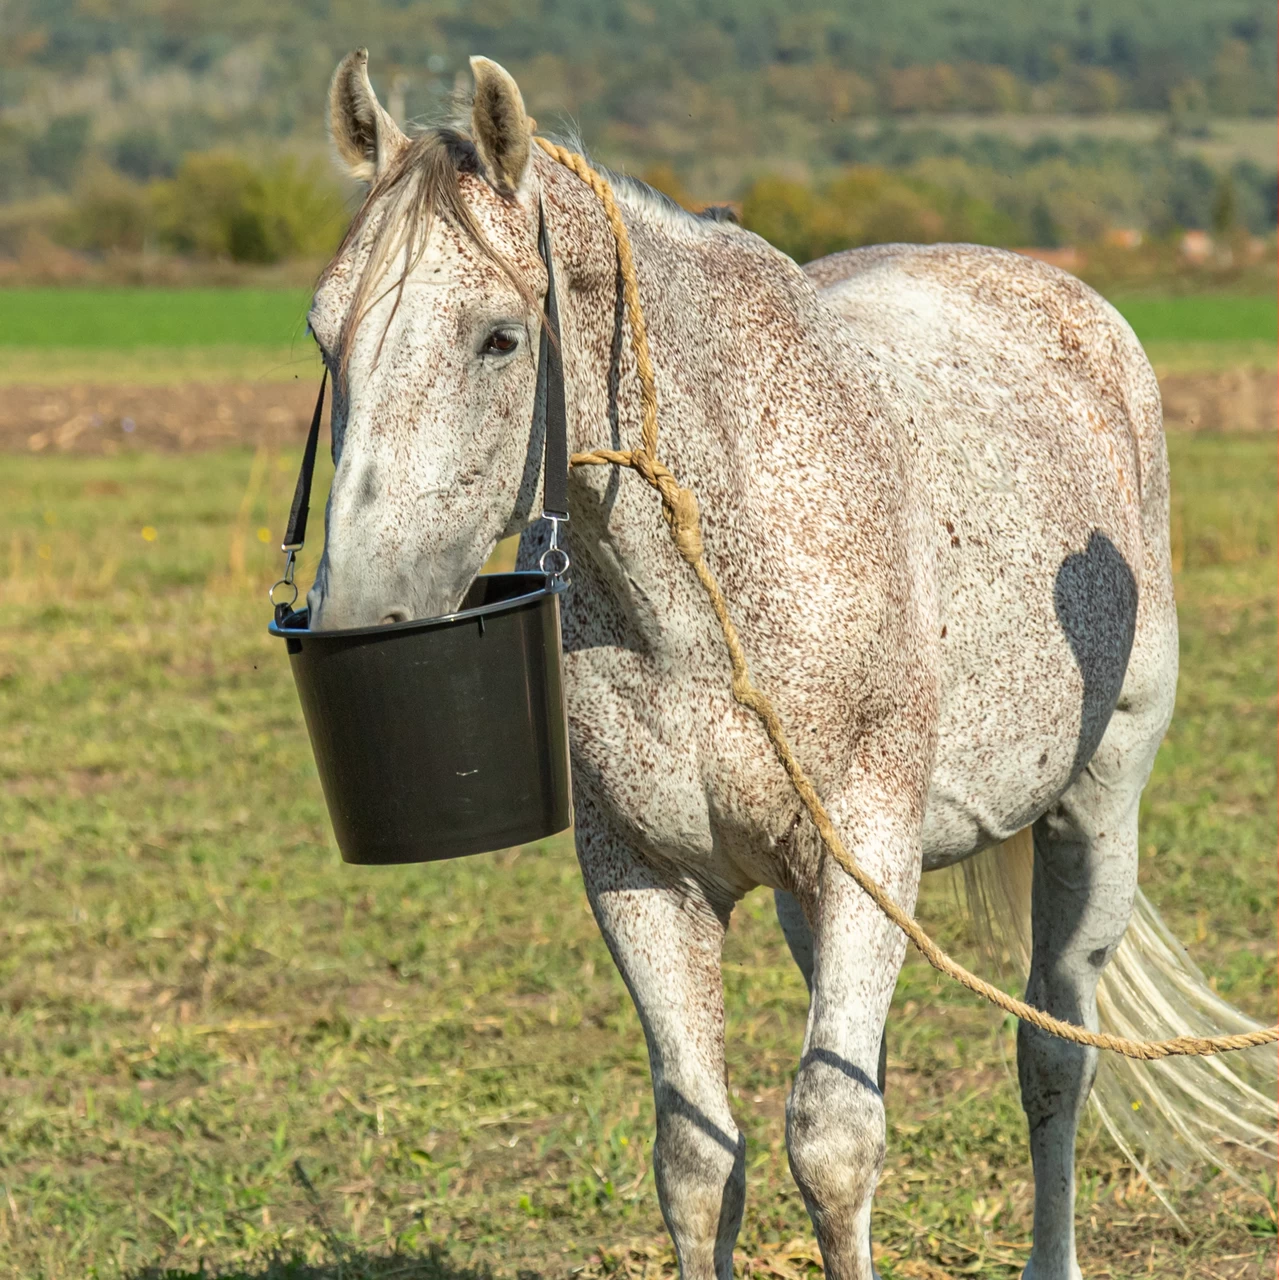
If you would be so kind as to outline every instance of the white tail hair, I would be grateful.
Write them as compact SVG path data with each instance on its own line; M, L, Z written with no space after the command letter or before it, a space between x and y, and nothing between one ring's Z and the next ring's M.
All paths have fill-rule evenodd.
M1164 1170L1188 1171L1198 1165L1214 1165L1243 1183L1232 1159L1246 1151L1276 1162L1280 1149L1277 1139L1280 1109L1277 1104L1278 1062L1274 1045L1256 1049L1208 1057L1174 1057L1152 1062L1135 1061L1114 1053L1101 1053L1091 1100L1111 1137L1176 1218L1176 1212L1154 1174ZM1143 894L1138 890L1128 930L1101 977L1096 995L1101 1030L1135 1039L1164 1039L1187 1033L1210 1035L1251 1031L1260 1025L1224 1001L1212 988ZM993 958L1028 974L1031 954L1031 899L1034 846L1030 827L963 863L966 900L980 936Z

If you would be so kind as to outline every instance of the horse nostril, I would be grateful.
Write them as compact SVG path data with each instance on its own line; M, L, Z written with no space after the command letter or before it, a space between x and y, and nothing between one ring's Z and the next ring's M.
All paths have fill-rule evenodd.
M384 614L380 620L380 625L385 625L399 623L409 620L409 615L407 611L401 608L395 608Z

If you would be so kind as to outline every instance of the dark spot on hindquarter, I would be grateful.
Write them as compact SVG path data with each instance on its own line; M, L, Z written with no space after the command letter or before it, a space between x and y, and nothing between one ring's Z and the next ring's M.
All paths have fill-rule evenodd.
M1136 579L1120 550L1105 533L1094 531L1083 551L1067 555L1054 578L1054 609L1083 679L1080 729L1072 771L1073 777L1090 760L1099 744L1121 692L1136 629L1138 594Z
M1048 754L1046 750L1040 757L1038 763L1039 767L1043 767L1047 764L1048 758Z
M1089 963L1096 969L1100 969L1105 965L1107 958L1107 947L1100 947L1090 952L1088 958Z
M377 496L376 474L374 466L370 464L365 466L362 472L357 490L355 503L356 509L363 509L371 505L375 500Z

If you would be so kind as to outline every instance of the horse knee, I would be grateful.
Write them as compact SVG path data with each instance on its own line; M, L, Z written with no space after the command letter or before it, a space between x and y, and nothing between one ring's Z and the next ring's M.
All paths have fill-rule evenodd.
M787 1146L792 1171L823 1239L857 1247L866 1245L871 1200L885 1155L885 1116L882 1096L872 1079L849 1063L808 1062L799 1071L787 1111Z

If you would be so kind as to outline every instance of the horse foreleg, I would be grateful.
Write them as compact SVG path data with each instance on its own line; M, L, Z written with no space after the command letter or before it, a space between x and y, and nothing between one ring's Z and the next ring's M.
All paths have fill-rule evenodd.
M776 915L793 958L808 988L812 992L814 947L812 931L799 901L790 893L777 889L774 894ZM887 1030L882 1034L876 1080L877 1085L883 1095L886 1086L887 1070Z
M715 902L694 880L659 873L638 858L602 824L595 824L579 803L578 852L590 901L604 938L635 1002L647 1039L657 1116L653 1164L660 1205L675 1246L683 1280L731 1280L733 1250L742 1218L745 1189L745 1142L730 1111L725 1074L721 950L731 902Z
M874 1275L870 1250L870 1206L885 1154L885 1120L883 1102L883 1029L906 941L833 861L823 856L818 874L820 883L804 908L812 929L811 1001L802 1058L787 1110L787 1141L792 1170L813 1220L828 1277L832 1280L867 1280ZM874 846L850 848L855 857L910 910L914 903L920 866L918 838L883 836ZM805 946L793 916L783 905L782 918L793 952L804 968Z

